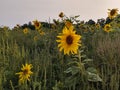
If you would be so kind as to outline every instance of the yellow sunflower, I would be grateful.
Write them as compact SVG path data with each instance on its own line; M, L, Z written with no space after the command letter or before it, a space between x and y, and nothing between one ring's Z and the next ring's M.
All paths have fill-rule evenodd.
M23 29L23 33L26 34L28 33L28 28L24 28L26 29Z
M19 75L19 81L20 83L24 83L26 80L30 81L30 75L34 73L31 71L32 65L30 64L25 63L27 64L23 65L22 64L21 72L16 73L16 75Z
M64 50L64 54L65 54L69 55L70 53L73 54L77 54L77 49L78 51L79 46L81 46L80 42L81 36L76 34L75 35L76 31L72 30L75 28L72 26L69 27L71 28L64 27L64 28L61 34L56 37L60 39L56 40L59 44L58 43L58 47L61 49L59 49L60 51Z
M116 9L111 9L113 10L109 9L108 8L109 13L108 11L108 17L111 19L115 18L118 14L118 11L120 10Z
M41 23L37 20L33 21L33 22L36 30L40 29L41 25Z
M111 25L110 24L106 24L104 27L104 31L106 32L110 32L111 30Z

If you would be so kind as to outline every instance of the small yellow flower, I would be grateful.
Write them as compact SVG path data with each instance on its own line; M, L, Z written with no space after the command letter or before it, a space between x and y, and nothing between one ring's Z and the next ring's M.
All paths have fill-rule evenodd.
M109 9L108 8L109 13L108 11L108 17L111 19L115 18L118 14L118 11L120 10L116 9L111 9L113 10Z
M29 28L25 28L24 30L23 28L23 33L26 34L27 34L29 30L27 29Z
M20 83L24 83L26 80L30 81L30 75L34 73L31 71L32 65L30 64L25 63L27 64L23 65L22 64L21 72L16 73L16 75L19 75L19 81Z
M41 25L41 23L37 20L33 21L33 22L36 30L40 29Z
M38 40L38 36L34 36L34 41L37 41Z
M38 30L39 34L41 35L45 35L45 32L41 31L43 30Z
M106 24L104 27L104 31L106 32L110 32L111 30L111 25L110 24Z
M63 18L64 17L64 13L62 11L59 15L60 18Z
M82 45L80 43L81 41L80 42L81 36L76 34L75 35L76 31L74 31L74 27L72 26L68 27L70 28L64 27L64 28L61 34L56 37L60 39L59 40L55 40L59 43L58 46L60 49L59 48L60 51L64 50L64 54L65 54L69 55L70 53L73 54L77 54L77 51L79 47L80 46Z

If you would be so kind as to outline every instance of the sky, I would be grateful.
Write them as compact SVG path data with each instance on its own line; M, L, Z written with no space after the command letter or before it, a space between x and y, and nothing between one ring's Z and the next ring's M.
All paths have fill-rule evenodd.
M79 20L83 20L88 21L89 19L93 19L95 22L98 19L102 18L106 18L108 15L108 9L118 8L120 11L120 0L0 0L0 26L6 26L13 27L17 24L23 25L24 24L29 22L30 21L34 21L36 19L40 21L48 22L52 22L53 19L59 19L58 15L59 15L60 12L64 12L65 15L69 17L72 16L80 15Z

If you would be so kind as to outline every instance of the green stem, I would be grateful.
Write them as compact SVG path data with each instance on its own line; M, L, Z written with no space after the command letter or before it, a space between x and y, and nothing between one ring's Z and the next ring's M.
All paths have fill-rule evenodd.
M11 80L10 79L10 83L12 90L14 90L14 88Z
M46 68L45 66L44 78L44 90L46 90Z

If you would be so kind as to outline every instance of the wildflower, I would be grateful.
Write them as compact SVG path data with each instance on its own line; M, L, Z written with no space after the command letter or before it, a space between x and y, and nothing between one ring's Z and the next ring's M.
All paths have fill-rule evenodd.
M106 24L104 27L104 31L106 32L110 32L111 30L111 25L110 24Z
M68 28L72 26L72 23L70 21L66 21L65 24L66 27Z
M98 23L96 23L95 26L98 30L100 28L100 24Z
M113 10L109 9L107 10L109 10L108 15L109 18L111 19L115 18L118 14L118 9L111 9Z
M16 73L16 75L19 75L19 81L20 83L24 83L26 80L30 81L30 75L34 73L31 71L32 65L30 64L25 63L27 64L23 65L22 64L21 72Z
M44 35L46 33L41 30L38 30L38 31L40 35Z
M28 28L24 28L26 29L23 29L23 33L26 34L28 33Z
M63 18L64 17L64 13L62 11L59 15L60 18Z
M40 29L41 25L41 23L37 20L33 21L33 22L36 30Z
M34 41L37 41L38 40L38 36L34 36Z
M78 43L80 42L79 41L81 37L81 36L74 33L77 31L73 31L73 28L75 27L71 26L69 28L65 27L64 28L62 32L59 36L56 37L60 39L59 40L55 40L59 43L58 47L61 48L58 50L62 51L64 48L64 54L65 54L69 55L70 53L73 54L77 54L78 47L82 45Z

